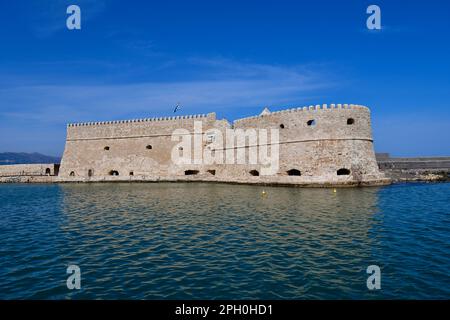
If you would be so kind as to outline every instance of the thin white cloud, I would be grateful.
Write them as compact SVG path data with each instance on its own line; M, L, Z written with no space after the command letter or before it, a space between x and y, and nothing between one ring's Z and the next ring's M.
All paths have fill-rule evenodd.
M104 78L79 76L73 79L73 84L56 84L49 76L44 85L35 85L40 81L32 81L32 75L25 75L27 81L21 82L18 76L12 84L4 75L0 79L0 83L10 83L0 88L0 135L12 135L14 139L0 139L0 151L37 151L55 155L62 153L65 137L65 123L122 119L172 115L174 106L179 102L183 106L178 114L187 114L204 113L216 111L219 117L226 116L230 121L234 118L251 114L265 106L291 107L300 105L325 88L329 88L337 82L331 82L330 77L304 68L245 63L221 59L189 59L185 61L173 61L162 66L159 73L171 73L170 78L178 81L161 80L130 84L101 84ZM254 108L250 113L246 108Z
M224 60L204 60L194 59L188 62L201 70L197 76L190 75L189 80L170 82L150 82L134 84L94 85L54 85L10 87L0 90L0 100L7 102L0 112L1 117L18 118L54 123L106 119L114 119L133 116L147 116L169 114L175 103L179 102L184 106L183 111L188 113L207 112L225 108L231 109L269 105L292 104L300 103L303 98L316 90L332 85L319 75L312 72L301 72L299 68L257 64L247 64Z

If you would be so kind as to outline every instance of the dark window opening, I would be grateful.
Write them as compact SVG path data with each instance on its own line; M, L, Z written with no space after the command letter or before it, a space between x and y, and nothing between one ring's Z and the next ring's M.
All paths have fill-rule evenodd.
M216 170L208 170L206 171L212 175L215 175L216 174Z
M48 175L52 174L51 173L51 172L50 168L46 168L45 170L45 174Z
M251 170L249 173L253 176L259 176L259 171L255 170Z
M147 144L146 149L150 149L148 150L152 149L152 145L148 145Z
M348 118L347 121L347 125L351 125L354 124L355 120L352 118Z
M291 169L287 171L287 174L290 176L301 176L301 172L299 170L295 169Z
M348 175L350 174L350 170L345 168L340 168L342 169L337 170L337 175Z
M119 172L115 170L111 170L109 173L109 175L114 176L118 176L119 174Z
M184 171L185 175L196 175L200 172L197 170L188 170Z
M285 125L284 124L280 124L280 128L283 129L285 128Z
M134 176L134 172L132 171L130 171L129 174L130 176Z
M93 175L93 171L94 170L90 169L88 171L88 177L92 177Z
M308 126L315 126L316 124L316 122L313 118L312 120L308 120L307 123Z
M179 147L178 150L182 151L183 149L183 147Z
M215 134L208 134L206 137L206 141L207 143L211 143L215 141Z
M75 176L75 172L73 171L71 171L69 175L71 176Z
M104 149L106 151L110 150L110 147L109 146L105 146Z

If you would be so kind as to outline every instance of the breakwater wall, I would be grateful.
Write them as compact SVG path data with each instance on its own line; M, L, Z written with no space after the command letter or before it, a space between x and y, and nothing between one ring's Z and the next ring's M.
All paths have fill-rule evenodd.
M386 176L390 178L394 181L450 181L450 157L392 157L387 153L377 153L376 156L377 161L380 171L384 172Z

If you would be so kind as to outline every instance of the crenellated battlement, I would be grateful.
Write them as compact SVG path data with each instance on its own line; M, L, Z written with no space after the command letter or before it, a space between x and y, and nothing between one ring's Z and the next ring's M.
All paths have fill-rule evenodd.
M384 177L379 171L374 155L369 108L354 104L323 104L291 108L272 112L266 108L259 115L235 120L233 126L225 119L217 120L215 113L109 121L73 123L68 124L65 150L61 163L59 178L63 181L205 181L275 183L301 185L355 185L385 183ZM255 147L267 146L267 142L262 141L264 134L270 135L270 156L276 172L268 176L261 174L266 167L264 163L254 163L250 156ZM230 143L229 151L220 158L220 143ZM236 148L241 138L250 148ZM209 153L215 160L211 163L203 161ZM187 157L187 162L174 161L178 156ZM259 136L254 146L251 137L254 132ZM262 157L259 149L258 160Z
M206 118L211 115L215 115L215 113L209 113L207 114L185 115L181 116L157 117L123 120L104 121L98 122L89 122L73 123L67 124L67 127L92 126L98 126L116 124L124 124L146 122L174 121L189 119L199 119ZM234 120L234 124L246 120L259 118L271 115L281 114L300 111L305 112L314 112L320 110L343 109L347 110L350 109L364 109L368 110L369 108L365 106L361 105L351 104L324 104L320 105L312 105L281 110L271 112L265 116L264 114L246 117Z
M170 121L174 121L188 119L197 119L206 118L215 114L213 112L208 114L201 114L189 115L166 117L161 117L145 118L125 120L104 121L98 122L92 122L72 123L67 125L68 127L89 126L98 126L102 125L121 124L136 123L145 122L151 122Z
M325 104L320 105L312 105L306 106L287 109L276 111L271 112L267 114L263 114L242 118L235 120L234 123L237 123L243 121L265 117L272 115L289 113L292 112L315 112L321 110L330 110L343 109L347 110L352 109L362 109L369 110L369 108L365 106L361 105L351 104L331 104L329 105Z

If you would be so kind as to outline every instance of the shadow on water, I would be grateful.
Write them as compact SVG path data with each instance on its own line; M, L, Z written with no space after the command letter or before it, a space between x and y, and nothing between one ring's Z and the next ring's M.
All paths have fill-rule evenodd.
M10 279L0 283L4 290L0 297L113 299L118 298L145 299L214 299L247 298L302 299L405 298L427 296L438 298L448 296L448 289L438 289L443 280L440 268L435 274L416 277L417 268L424 268L426 254L417 238L423 236L424 228L436 228L449 215L439 215L435 224L418 227L416 236L407 234L414 222L403 210L409 196L413 204L418 201L417 196L431 191L403 187L365 188L316 189L194 183L114 184L65 184L58 186L36 186L20 189L26 194L6 205L7 209L19 213L8 215L7 244L0 250L9 252L9 259L2 258L0 275ZM379 264L383 273L382 291L369 291L366 286L366 267L372 264ZM65 268L69 264L79 264L82 274L82 290L74 292L67 290ZM449 267L445 243L438 243L434 250L442 250L441 255L434 255L435 263ZM411 269L399 267L410 249L418 245L422 253L410 254ZM27 198L35 199L39 194L31 216ZM0 188L0 200L15 190ZM448 226L437 233L448 237ZM19 289L34 279L29 290ZM27 225L32 220L38 224L30 229ZM22 240L12 243L21 231ZM16 266L10 263L15 258Z

